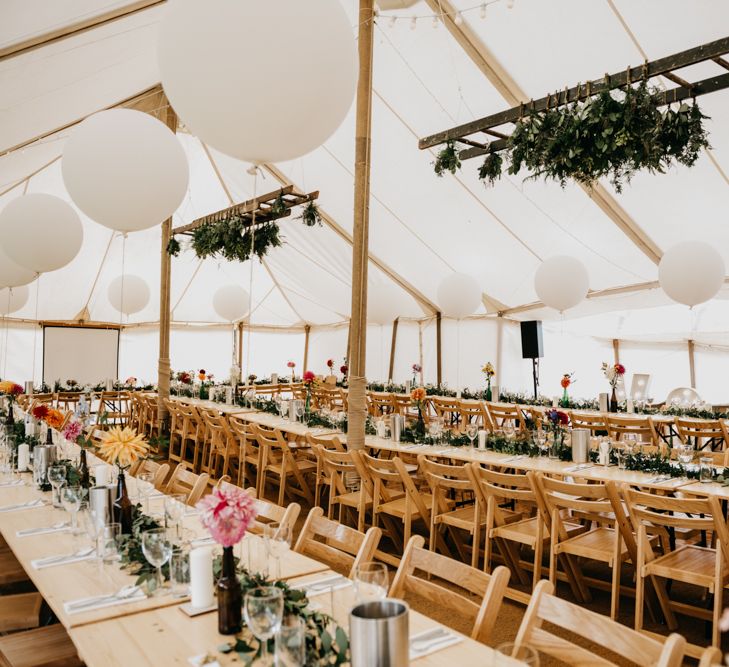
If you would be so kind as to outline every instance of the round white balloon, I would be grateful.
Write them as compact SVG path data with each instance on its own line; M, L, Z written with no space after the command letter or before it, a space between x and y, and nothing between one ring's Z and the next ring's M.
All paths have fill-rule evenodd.
M36 276L35 272L20 265L15 262L8 257L5 252L0 249L0 288L5 287L15 287L28 284L33 281Z
M107 293L111 305L117 310L126 315L130 315L138 312L144 309L150 301L150 290L148 285L144 279L136 275L126 274L115 277L109 285Z
M254 163L286 161L302 156L323 144L340 125L351 107L357 81L357 55L353 29L339 0L317 0L313 3L294 0L175 0L169 4L159 27L158 58L163 88L175 111L193 134L223 153Z
M578 259L568 256L554 256L542 262L536 272L534 280L534 286L540 300L547 306L562 312L579 304L586 296L589 289L589 278L586 268Z
M367 321L372 324L384 325L388 324L392 324L399 314L399 304L394 294L383 286L377 286L369 285L368 291Z
M219 287L213 297L213 306L217 314L223 319L230 322L242 319L248 314L250 307L250 297L248 291L237 285L232 284Z
M78 214L67 202L55 196L34 192L12 200L0 213L0 237L3 241L3 248L9 257L21 266L38 273L53 271L61 268L71 262L80 250L83 239L83 229Z
M437 300L442 314L448 317L459 319L472 315L478 308L482 298L482 293L478 283L473 277L460 273L453 273L442 280L437 291Z
M690 306L699 304L715 297L722 287L725 276L725 267L722 257L716 249L707 243L699 241L684 241L668 249L663 256L659 265L659 281L662 288L669 297L675 301Z
M18 287L6 288L0 289L0 315L7 315L15 312L19 310L27 303L29 295L29 291L27 286L23 285Z
M109 228L123 232L139 231L159 224L171 216L183 200L187 191L189 179L188 163L182 146L169 128L148 114L128 109L113 109L92 115L82 122L72 133L63 149L62 172L65 185L69 194L78 207L93 220Z

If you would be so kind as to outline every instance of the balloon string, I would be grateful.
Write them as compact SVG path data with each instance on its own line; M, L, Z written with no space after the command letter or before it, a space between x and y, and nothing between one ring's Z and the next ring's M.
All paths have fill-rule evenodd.
M251 217L251 240L250 255L249 278L249 302L247 339L246 352L246 382L251 373L251 341L252 337L251 322L251 318L253 298L253 264L255 233L255 225L256 207L253 211ZM254 200L257 195L258 166L254 164L253 193Z
M7 358L9 335L9 319L12 288L8 288L7 308L4 316L5 322L5 341L3 353L3 377L5 377L7 370Z
M36 283L35 315L36 327L34 333L33 351L32 370L32 374L31 378L34 383L35 381L36 359L37 338L38 330L38 320L39 298L40 275L39 273Z
M457 385L456 389L459 395L461 390L460 385L460 362L461 364L460 355L460 330L461 322L460 317L457 321L457 375Z
M120 307L120 317L119 322L120 326L120 330L123 323L124 305L124 297L125 275L125 250L127 234L123 232L122 237L122 249L121 272L121 284Z

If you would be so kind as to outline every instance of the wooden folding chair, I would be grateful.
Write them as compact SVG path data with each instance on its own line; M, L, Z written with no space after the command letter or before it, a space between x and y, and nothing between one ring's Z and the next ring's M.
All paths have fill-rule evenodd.
M617 416L610 414L606 416L606 420L610 437L614 440L621 440L628 435L635 436L638 441L651 444L656 446L660 444L655 426L650 416Z
M280 430L252 423L251 427L256 437L258 444L262 449L261 466L259 473L260 479L257 496L263 497L268 476L272 475L279 480L278 504L283 506L285 494L295 495L304 499L310 505L314 505L314 498L309 484L306 480L306 475L313 475L316 471L316 462L297 458L294 454Z
M189 469L187 464L183 462L177 465L165 487L164 492L167 494L186 494L186 504L192 506L198 502L207 489L209 478L208 473L202 473L198 474Z
M467 562L469 549L471 566L477 568L480 552L481 532L486 522L485 513L480 513L476 499L474 487L466 465L450 465L429 460L425 455L419 455L418 460L419 468L430 488L433 501L430 517L430 530L429 549L434 552L438 533L448 532L462 561ZM470 547L463 538L463 532L472 539ZM450 555L449 549L445 555Z
M380 416L390 414L393 412L393 407L391 394L387 393L373 392L367 392L367 398L369 413L373 416Z
M719 647L720 634L719 621L723 607L724 588L729 582L729 532L719 500L716 496L700 497L672 497L643 492L623 485L623 493L637 534L636 595L635 629L643 632L643 614L645 578L654 577L679 581L706 589L713 597L713 611L683 603L671 602L670 609L685 615L696 617L712 623L712 646ZM712 532L716 543L716 547L685 543L658 555L650 543L648 529L669 531L677 529ZM698 659L703 647L688 644L686 653ZM675 629L675 619L670 616L666 619L669 629Z
M700 451L706 449L710 451L723 451L729 449L729 431L723 420L707 420L675 417L675 426L681 442L685 444L693 444L695 450Z
M432 405L435 415L443 420L444 427L450 429L457 429L460 424L460 404L459 400L455 398L434 396L430 398L430 404Z
M323 516L322 507L315 507L310 510L293 550L324 562L331 566L334 570L345 572L348 577L352 578L356 567L361 563L373 560L382 532L380 528L371 527L364 533Z
M315 490L314 501L314 506L321 506L321 494L323 487L327 487L331 497L331 480L328 472L323 466L321 457L316 452L317 445L327 449L332 449L333 451L344 452L345 450L338 437L317 437L307 432L305 436L307 443L316 456Z
M78 656L76 648L63 626L60 623L0 637L0 666L5 667L82 667L85 665Z
M463 431L468 423L475 423L480 429L493 430L490 417L484 405L481 401L470 401L460 400L459 405L460 424Z
M242 487L249 485L257 486L260 464L261 466L261 451L251 425L248 423L231 415L228 420L231 433L237 438L239 451L239 455L237 475L237 484Z
M136 463L132 465L129 472L131 476L136 477L144 473L150 473L154 475L153 484L154 488L158 490L162 489L169 473L170 467L168 463L160 463L151 459L139 459Z
M256 509L257 515L253 524L250 529L250 532L257 535L263 535L266 524L274 522L289 527L292 535L302 506L295 502L289 503L286 507L282 507L264 499L257 497L255 488L251 487L245 490L254 500L254 505Z
M597 652L557 634L544 627L545 622L573 633L586 640L596 647L606 649L640 667L681 667L686 641L681 635L673 634L661 641L646 636L602 615L553 595L554 587L550 581L542 580L537 584L516 636L512 657L518 660L522 657L525 646L552 656L562 663L581 667L585 665L600 665L606 667L623 663L616 663L606 658L603 650Z
M209 434L209 446L207 460L201 467L202 471L208 473L212 479L230 475L231 467L237 471L240 463L240 450L237 439L231 431L228 420L225 416L216 411L202 408L200 412Z
M513 427L515 431L523 430L524 426L524 419L518 405L489 402L483 402L490 417L494 430L501 430L507 427Z
M322 446L316 446L315 451L330 484L330 492L328 508L328 516L331 520L334 515L334 509L338 506L338 521L344 524L344 515L347 510L357 513L356 524L359 531L364 532L366 513L372 509L372 499L370 485L362 481L350 451L337 451L328 449ZM351 488L352 479L358 479L358 488Z
M404 598L408 592L428 600L437 606L473 620L473 626L470 634L471 638L486 643L492 634L509 580L509 570L500 566L490 575L466 564L423 548L425 539L421 536L413 536L408 542L400 564L389 591L389 597ZM438 584L433 577L449 583L448 587ZM425 573L429 578L415 576L415 570ZM454 585L461 589L454 591Z
M605 415L601 413L593 413L581 411L568 411L572 428L589 429L592 435L606 435L609 431Z

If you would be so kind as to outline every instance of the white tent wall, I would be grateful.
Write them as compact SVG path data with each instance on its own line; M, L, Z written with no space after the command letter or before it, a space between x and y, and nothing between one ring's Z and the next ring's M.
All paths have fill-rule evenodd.
M729 389L726 384L729 377L729 347L696 344L694 348L695 369L697 389L703 399L712 405L721 404L726 405L729 401Z
M329 371L326 363L329 358L334 360L334 374L340 377L340 370L347 352L348 328L348 323L333 327L312 327L310 332L309 345L308 368L304 370L310 370L319 375L327 375Z
M0 377L14 381L21 385L32 378L35 383L40 383L42 379L43 347L43 333L40 327L32 324L16 323L3 323L0 333L0 360L3 364L0 368ZM35 363L35 374L33 371Z
M457 391L467 387L472 390L484 388L484 377L481 371L482 366L490 360L496 366L497 348L497 322L492 319L466 319L460 321L444 318L441 323L442 347L442 380L449 387Z
M626 368L626 388L629 392L632 373L650 373L651 380L648 392L650 398L662 402L671 390L678 387L690 387L690 374L687 342L663 343L655 343L620 341L620 361ZM697 389L701 393L701 386Z
M392 380L400 384L413 379L412 366L416 363L420 364L419 333L419 327L418 322L408 321L400 321L398 325L396 343L395 355ZM416 382L420 382L420 376L418 375ZM425 371L425 364L423 359L423 365Z

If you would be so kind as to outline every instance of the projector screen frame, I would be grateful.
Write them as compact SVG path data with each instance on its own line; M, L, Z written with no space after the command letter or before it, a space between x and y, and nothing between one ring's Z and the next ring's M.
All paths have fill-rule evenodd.
M115 377L118 381L119 375L119 355L121 340L121 331L122 327L120 325L101 323L90 323L47 321L41 321L38 323L42 330L41 372L41 377L43 381L45 377L45 355L46 347L45 328L69 328L92 329L115 330L117 334L116 341L116 362Z

